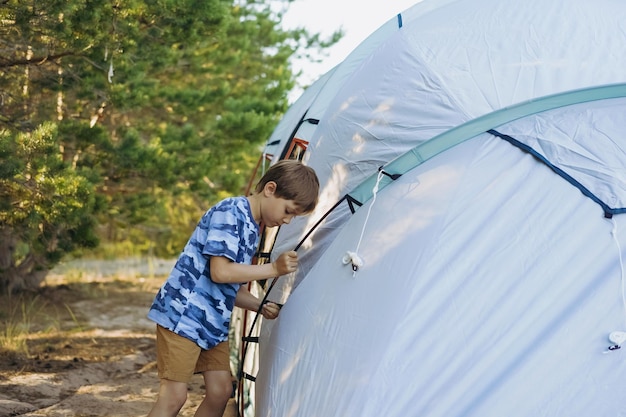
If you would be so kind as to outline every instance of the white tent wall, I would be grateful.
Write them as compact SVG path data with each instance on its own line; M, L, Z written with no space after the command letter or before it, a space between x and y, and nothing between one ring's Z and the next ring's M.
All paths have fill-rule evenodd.
M414 88L412 78L403 72L417 64L402 61L414 59L406 50L398 56L398 50L381 47L395 42L400 30L397 19L391 19L365 41L343 62L336 67L306 112L306 116L320 121L313 130L306 124L297 132L296 137L309 141L305 162L316 169L322 185L322 193L319 206L311 216L294 220L291 225L281 228L274 251L275 255L294 248L320 217L334 205L345 194L382 165L399 156L420 142L446 130L465 120L457 115L444 96L440 98L406 94ZM274 298L285 301L293 286L300 282L315 262L320 252L349 215L348 207L344 205L335 211L300 250L300 268L296 276L284 277L274 290ZM421 119L410 116L417 107L430 120L429 125L418 124ZM393 86L393 91L389 90L390 80L405 80L407 84ZM420 16L424 12L416 8L413 15ZM408 22L405 17L402 21L403 29Z
M611 208L626 208L626 151L622 132L626 126L626 98L622 97L576 104L532 115L497 128L499 132L510 136L530 147L542 157L564 170L567 174ZM582 120L586 123L575 123Z
M328 79L334 71L334 68L321 77L302 93L302 94L289 108L267 141L263 150L263 155L268 155L272 157L270 162L274 163L280 160L282 152L288 144L291 138L293 132L298 130L302 121L305 119L312 102L314 102L320 91L325 86Z
M323 188L321 203L313 215L280 229L275 254L294 248L314 222L344 195L383 165L420 143L466 121L520 102L569 90L624 81L625 53L616 53L623 50L625 11L614 1L544 1L512 2L470 0L451 2L424 1L403 13L402 27L398 28L397 19L392 19L380 29L385 36L372 35L343 63L336 68L307 111L307 116L321 121L305 138L310 142L305 161L319 173ZM302 280L348 214L347 208L342 216L339 211L323 225L300 251L301 268L295 280L296 285ZM274 289L284 302L294 277Z
M266 366L262 367L257 382L257 416L479 416L610 416L626 412L626 405L622 400L626 387L624 351L609 351L608 332L625 329L619 250L626 244L626 232L619 234L619 244L613 239L612 228L626 229L623 215L605 219L601 208L537 160L501 140L485 136L461 144L404 175L352 216L302 283L293 291L264 347ZM366 231L359 252L365 263L354 275L350 267L342 264L342 255L356 247L363 227Z
M366 267L352 280L337 284L358 292L353 294L334 287L338 273L349 274L337 261L357 244L367 205L352 215L346 203L335 209L299 249L300 269L297 276L281 277L270 298L287 303L276 324L263 322L257 416L376 415L370 409L386 415L542 415L591 415L573 412L562 389L555 398L561 409L552 409L547 396L528 402L516 414L505 405L518 404L528 386L510 374L527 375L564 355L556 347L559 337L547 335L549 329L574 339L573 355L586 378L605 375L606 351L608 332L624 327L617 243L610 239L611 222L603 218L601 208L548 168L506 142L487 135L449 149L382 190L368 222L364 241L363 249L379 255L386 253L384 241L395 245L389 259L364 255ZM612 0L497 1L493 0L423 1L381 27L308 93L280 127L287 133L304 116L320 120L317 126L303 126L295 135L310 142L304 162L316 169L323 187L319 207L310 217L298 219L280 229L272 256L294 248L329 208L383 166L414 147L464 123L520 103L567 91L626 82L626 4ZM526 134L528 143L557 150L546 155L559 161L572 145L578 170L593 176L616 176L624 185L623 115L601 144L617 143L610 153L597 157L595 148L569 144L564 147L526 127L541 124L541 117L506 126L502 134ZM551 127L568 137L584 131L597 131L596 120L579 109ZM609 375L607 384L584 385L609 404L588 400L599 409L621 410L614 400L623 383ZM544 309L555 303L552 319L546 318L535 337L521 338L532 324L519 319L528 306ZM460 335L455 320L467 325L464 337L477 335L485 345L439 351L438 343L447 344L444 334ZM463 288L471 301L479 300L480 306L465 306L451 289ZM554 385L570 386L561 368L555 368ZM355 369L368 376L366 387L354 384ZM352 346L366 333L378 343ZM271 140L283 146L290 139L277 131ZM380 297L396 301L374 308L369 302ZM475 183L450 173L470 172ZM477 370L464 374L473 366L470 354L478 356ZM400 195L390 191L411 178ZM330 334L315 330L323 325L337 329ZM518 367L511 361L499 362L504 355L522 362ZM558 296L572 285L570 296L562 301ZM406 367L405 360L419 362L419 368ZM531 376L534 385L551 378ZM589 399L572 388L578 402ZM612 219L623 230L623 215ZM504 293L509 297L520 297L519 303L510 304ZM423 385L414 381L411 372L419 373ZM445 382L448 395L434 388ZM499 158L510 160L511 166L500 166ZM580 134L581 144L595 138ZM431 310L443 315L439 325ZM441 167L428 172L435 159ZM410 411L417 402L423 413ZM610 119L626 112L612 111ZM374 214L385 206L385 216ZM588 169L584 159L595 160Z

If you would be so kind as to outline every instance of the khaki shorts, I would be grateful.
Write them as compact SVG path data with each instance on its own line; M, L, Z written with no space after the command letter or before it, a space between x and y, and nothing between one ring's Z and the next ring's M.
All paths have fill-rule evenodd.
M191 379L194 373L201 373L207 371L213 371L222 370L231 372L230 368L229 347L228 341L223 342L208 350L202 349L194 342L157 325L156 339L157 353L157 365L159 378L188 383Z

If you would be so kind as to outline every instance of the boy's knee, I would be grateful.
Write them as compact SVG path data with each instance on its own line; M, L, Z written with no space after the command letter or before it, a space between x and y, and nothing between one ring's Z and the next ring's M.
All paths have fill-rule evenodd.
M216 404L226 404L232 396L233 390L232 380L229 378L221 378L218 380L213 381L210 385L206 386L206 395L208 399Z
M167 381L160 389L158 401L162 407L167 409L169 413L177 413L184 405L187 399L187 388L186 384L177 384Z
M178 409L182 408L182 407L185 403L187 399L187 390L183 391L177 391L172 395L171 400L172 405L178 407Z

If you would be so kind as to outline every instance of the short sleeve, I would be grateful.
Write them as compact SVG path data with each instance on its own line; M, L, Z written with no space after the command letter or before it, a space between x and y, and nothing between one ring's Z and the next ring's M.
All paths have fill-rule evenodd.
M206 240L202 250L203 254L211 256L223 256L235 262L241 262L239 254L243 224L242 219L243 215L236 205L224 205L216 207L208 220Z

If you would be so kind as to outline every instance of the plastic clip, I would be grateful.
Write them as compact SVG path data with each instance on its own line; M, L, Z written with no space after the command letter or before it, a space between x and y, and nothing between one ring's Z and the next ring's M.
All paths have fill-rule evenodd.
M351 265L353 272L357 272L360 267L363 266L363 260L359 257L357 253L350 251L349 251L343 256L342 261L344 265L346 265L351 264Z

